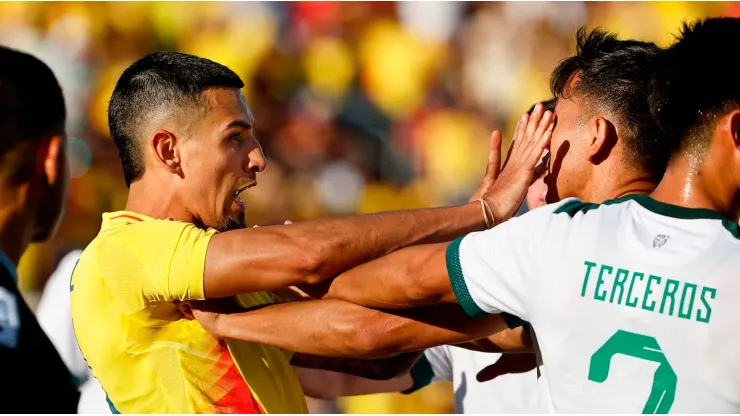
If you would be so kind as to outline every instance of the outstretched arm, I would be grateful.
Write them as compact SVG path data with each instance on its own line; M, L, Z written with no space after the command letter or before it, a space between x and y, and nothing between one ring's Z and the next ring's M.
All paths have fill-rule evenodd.
M374 380L349 374L326 370L309 368L293 367L305 394L310 397L325 400L333 400L341 397L381 393L402 392L411 388L414 383L411 373L407 372L399 377L386 380Z
M397 355L392 357L373 359L325 357L307 354L294 354L291 360L291 365L296 367L327 370L366 378L372 380L389 380L401 376L409 371L422 353L423 352L412 352Z
M204 286L206 297L225 297L247 292L270 291L301 284L321 282L355 266L408 246L448 241L471 232L485 229L492 220L497 223L510 219L520 206L535 175L535 168L544 149L548 146L552 130L552 113L543 111L540 105L530 117L525 116L518 123L514 142L504 169L500 171L501 135L495 132L492 138L487 172L479 191L485 204L474 202L459 207L393 212L344 218L309 221L287 227L279 226L230 231L213 236L208 247L204 273Z
M288 226L275 226L229 231L212 236L207 252L204 273L205 297L225 297L247 292L270 291L305 283L317 283L362 263L409 245L450 240L470 232L485 229L485 222L479 203L472 203L460 207L427 209L376 214L345 218L309 221Z
M204 328L218 338L229 338L270 345L294 352L332 357L350 357L373 358L391 357L401 353L421 350L438 345L459 343L478 339L499 331L510 332L502 316L492 315L481 318L471 318L457 305L442 305L402 311L378 311L337 299L326 299L271 305L254 310L237 313L219 313L209 311L204 303L192 303L192 313ZM516 334L498 338L502 343L502 350L518 350ZM487 352L496 351L494 347L488 346Z
M407 248L349 270L337 277L332 283L326 297L343 299L356 304L373 308L396 309L405 309L443 303L455 303L457 300L449 277L446 253L449 243L422 245Z

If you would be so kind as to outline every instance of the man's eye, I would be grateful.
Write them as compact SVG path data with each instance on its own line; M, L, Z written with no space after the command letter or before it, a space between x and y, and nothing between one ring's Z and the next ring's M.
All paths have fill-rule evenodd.
M242 135L238 133L231 136L230 139L235 142L238 143L242 141Z

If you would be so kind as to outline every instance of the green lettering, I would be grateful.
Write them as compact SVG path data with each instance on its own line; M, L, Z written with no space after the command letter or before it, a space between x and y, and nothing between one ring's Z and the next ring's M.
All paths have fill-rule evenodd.
M670 302L671 301L669 310L668 315L671 316L673 315L673 311L675 304L675 294L679 286L679 282L672 279L667 279L663 294L663 296L659 312L663 315L666 302L666 300L670 298Z
M624 285L629 275L629 271L624 269L619 268L617 271L609 301L610 303L614 303L615 293L616 295L617 288L619 288L619 295L617 303L621 305L624 289Z
M643 310L654 311L656 302L654 301L648 306L648 301L649 297L652 293L651 286L654 281L660 283L662 277L658 276L652 275L649 275L647 285L643 299L642 308Z
M584 297L586 292L588 280L590 275L591 269L596 266L596 264L592 262L586 261L584 263L587 268L586 273L584 277L584 280L582 289L581 296Z
M644 274L640 272L634 272L631 278L630 285L628 290L627 295L626 305L632 307L636 307L638 303L639 299L636 295L633 299L634 301L631 300L632 292L634 285L636 277L639 277L639 280L642 281L644 277Z
M603 274L605 270L612 275L613 267L606 265L602 265L600 270L595 289L594 295L594 299L602 301L605 301L606 297L606 291L605 289L601 295L599 292L600 288L604 282L603 278Z
M703 287L700 298L702 303L706 309L706 316L704 317L702 316L702 312L700 309L697 314L697 321L704 323L709 323L711 316L712 309L706 297L707 293L710 295L711 299L715 299L717 290L714 288L707 287Z
M685 282L678 313L678 317L685 319L691 319L693 311L694 298L697 290L697 285ZM691 289L691 294L688 300L688 311L684 312L684 307L688 291L688 289Z

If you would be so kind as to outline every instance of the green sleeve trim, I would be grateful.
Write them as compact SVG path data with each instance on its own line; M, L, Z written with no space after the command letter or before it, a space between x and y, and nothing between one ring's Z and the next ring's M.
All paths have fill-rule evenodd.
M459 253L459 249L463 236L453 241L448 247L446 253L446 264L452 288L459 304L468 315L475 318L489 315L479 307L475 302L469 292L462 270Z
M507 325L510 329L514 329L523 326L528 325L528 323L518 317L502 311L501 315L503 319Z
M407 390L400 392L403 394L410 394L430 384L434 376L434 373L430 363L423 353L412 367L410 372L413 382L412 387Z

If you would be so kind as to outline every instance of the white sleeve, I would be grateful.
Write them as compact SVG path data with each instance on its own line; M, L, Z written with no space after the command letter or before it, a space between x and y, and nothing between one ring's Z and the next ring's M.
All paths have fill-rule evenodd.
M452 381L452 368L450 352L448 346L439 346L434 348L425 350L411 369L410 374L413 381L412 387L402 392L404 394L410 394L436 381Z
M432 382L441 381L447 381L451 382L453 377L452 370L452 365L449 347L450 346L442 345L424 351L424 357L429 363L433 373Z
M83 382L89 377L89 369L79 348L74 332L71 313L69 286L71 275L82 251L72 251L63 258L45 286L41 299L37 308L37 318L40 325L60 355L72 374Z
M559 214L574 204L582 205L578 200L568 199L557 203L542 207L510 220L487 231L472 233L451 243L447 250L446 259L448 272L453 290L458 302L469 315L474 317L495 313L504 313L528 321L530 309L527 304L532 284L531 280L535 277L542 261L542 241L546 240L548 245L558 245L558 231L571 220L568 214Z

